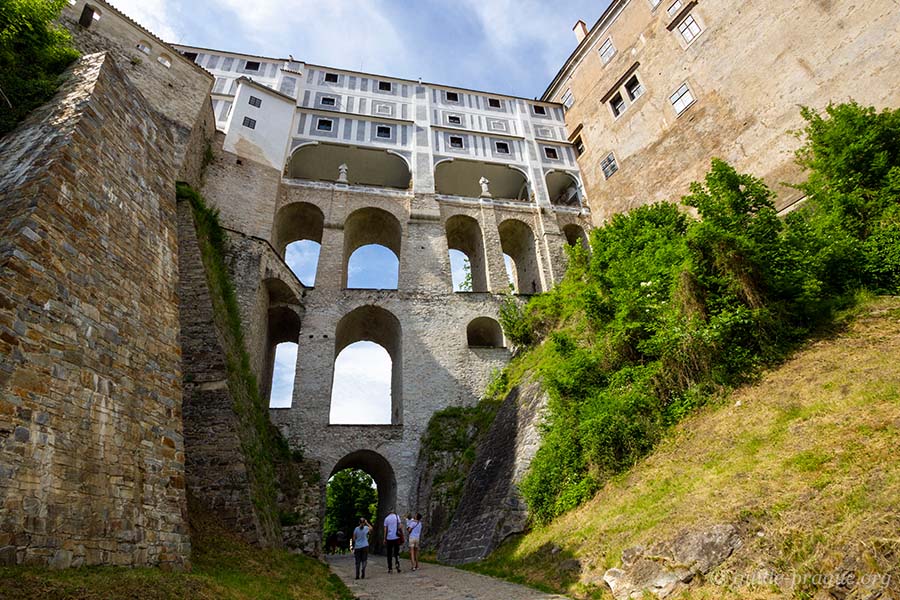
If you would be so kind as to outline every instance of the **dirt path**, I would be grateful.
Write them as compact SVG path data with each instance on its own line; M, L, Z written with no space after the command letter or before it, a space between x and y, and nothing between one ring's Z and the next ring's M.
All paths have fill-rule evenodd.
M359 600L552 600L556 599L565 600L564 596L549 594L482 575L444 566L423 563L418 571L413 572L408 569L408 560L401 560L402 572L388 574L385 556L372 556L369 561L365 579L355 580L355 565L352 555L328 556L327 561L332 569L352 591Z

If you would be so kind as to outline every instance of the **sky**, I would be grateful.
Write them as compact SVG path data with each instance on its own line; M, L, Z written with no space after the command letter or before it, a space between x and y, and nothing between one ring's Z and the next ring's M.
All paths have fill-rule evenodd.
M581 18L591 27L611 0L420 0L254 0L111 0L112 4L168 42L276 57L293 55L295 59L309 63L442 84L532 98L540 96L577 43L571 27Z

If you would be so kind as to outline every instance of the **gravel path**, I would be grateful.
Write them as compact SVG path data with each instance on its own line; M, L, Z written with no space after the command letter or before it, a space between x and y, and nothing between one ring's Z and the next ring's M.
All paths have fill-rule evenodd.
M355 570L353 555L327 556L327 561L331 568L360 600L565 600L566 597L542 592L482 575L445 566L422 563L418 571L413 572L408 569L409 561L401 559L402 572L388 574L385 556L370 556L365 579L354 580Z

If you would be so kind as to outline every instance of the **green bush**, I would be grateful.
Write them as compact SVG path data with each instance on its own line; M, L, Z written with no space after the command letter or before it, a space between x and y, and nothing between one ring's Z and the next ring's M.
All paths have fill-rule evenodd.
M79 54L71 45L71 38L67 31L54 24L66 4L66 0L0 0L0 92L0 137L8 132L30 112L53 96L59 85L59 76Z
M776 214L772 192L758 179L715 159L703 182L694 183L682 203L697 210L698 220L669 203L644 206L617 216L591 234L592 254L573 252L567 274L557 287L523 306L510 300L501 309L501 323L511 341L540 355L537 369L550 398L540 448L521 487L535 522L545 522L588 499L605 479L627 469L654 447L669 427L722 391L756 376L760 369L777 361L848 302L860 287L897 293L900 284L900 111L880 113L851 104L828 107L825 118L805 108L807 140L797 157L810 171L806 206L781 220Z

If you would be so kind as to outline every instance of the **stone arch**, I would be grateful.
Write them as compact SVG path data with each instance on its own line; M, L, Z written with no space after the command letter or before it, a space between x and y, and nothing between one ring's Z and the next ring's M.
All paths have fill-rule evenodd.
M460 215L449 216L445 224L446 237L449 249L460 251L466 255L470 263L472 280L472 292L488 292L484 242L481 228L477 220L467 215Z
M521 220L512 218L502 221L498 227L502 251L512 259L515 267L515 285L517 293L524 294L538 293L542 291L542 284L534 233L531 227Z
M329 473L327 480L340 471L347 469L359 469L369 474L375 482L378 490L378 504L376 521L370 539L370 543L377 554L381 551L383 530L381 525L391 509L400 510L397 506L397 481L394 469L386 458L374 450L360 449L349 453L337 461Z
M402 331L400 322L395 315L383 308L372 305L363 305L346 314L338 323L335 332L335 342L334 361L342 350L351 344L361 341L369 341L378 344L387 351L391 359L391 425L401 424L402 408Z
M563 233L566 239L567 244L571 246L575 246L579 244L586 250L590 250L589 239L586 232L583 227L575 223L569 223L563 227Z
M558 170L550 170L545 175L545 179L549 196L552 204L559 206L564 206L581 207L581 202L580 186L576 177L569 172Z
M374 244L384 246L393 252L398 261L398 280L399 278L399 262L401 254L402 232L402 227L397 217L385 210L374 207L366 207L354 211L346 218L344 226L344 244L342 278L342 287L348 287L349 264L351 255L358 249L364 246Z
M502 329L499 323L493 318L481 316L474 319L467 324L467 342L469 347L492 348L501 348L505 347Z
M275 278L270 278L263 281L268 297L268 301L265 354L266 358L261 384L261 396L265 399L267 406L271 393L272 380L274 373L276 349L279 344L285 342L298 343L300 334L301 322L299 300L289 286L282 280Z
M508 165L461 159L446 159L436 163L434 171L436 193L477 198L481 196L482 191L479 181L483 176L490 181L489 190L493 198L511 200L530 201L530 197L528 177L521 169Z
M321 244L324 227L324 213L319 207L313 204L304 202L295 202L281 207L276 214L273 230L273 245L278 253L283 257L287 245L295 241L310 240Z
M286 172L288 177L350 184L403 189L409 189L412 175L408 160L396 151L377 149L373 149L333 143L312 143L298 146L292 152L287 162ZM341 165L347 165L346 180L341 180Z

